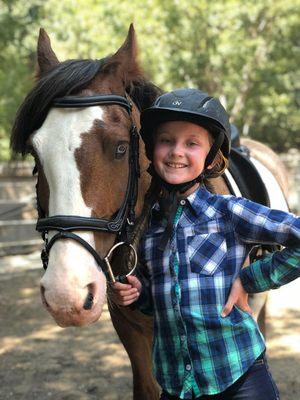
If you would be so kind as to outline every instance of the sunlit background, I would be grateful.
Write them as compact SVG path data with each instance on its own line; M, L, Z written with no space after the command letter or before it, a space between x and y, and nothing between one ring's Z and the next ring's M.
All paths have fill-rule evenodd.
M9 146L10 131L18 107L34 83L36 63L36 45L40 26L45 28L51 39L52 46L60 61L73 58L102 58L117 51L125 39L130 23L134 22L139 48L139 59L147 77L164 90L186 86L199 88L219 98L242 135L262 141L277 152L289 170L290 182L290 207L295 212L300 213L300 118L299 114L300 94L300 50L299 43L300 21L300 0L125 0L0 0L0 293L0 400L16 399L91 400L100 398L104 400L131 400L131 371L128 358L111 326L107 308L101 321L83 330L73 329L61 330L41 306L38 285L41 274L38 249L41 245L41 240L34 230L36 220L34 180L31 175L32 165L30 158L23 162L10 153ZM282 400L300 399L300 340L299 282L295 282L279 290L271 291L267 319L268 326L267 340L272 370L282 393Z
M0 158L9 159L8 140L11 125L17 108L24 96L32 86L36 60L35 53L39 27L44 27L50 36L59 60L74 58L101 58L116 51L124 40L130 23L134 23L137 34L141 64L150 78L164 89L186 86L198 87L219 97L231 116L231 121L235 123L243 134L262 140L273 148L281 152L293 147L300 148L300 117L297 111L300 101L300 60L299 41L300 21L299 14L300 0L216 0L212 1L194 0L124 0L99 1L95 0L0 0Z

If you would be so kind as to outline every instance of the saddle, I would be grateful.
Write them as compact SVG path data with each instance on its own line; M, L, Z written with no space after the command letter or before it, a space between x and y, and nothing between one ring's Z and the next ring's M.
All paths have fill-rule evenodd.
M229 165L228 169L240 191L243 197L266 206L270 207L270 199L265 185L259 173L250 158L250 150L245 146L238 146L236 147L232 147L229 158ZM231 194L236 194L230 182L224 173L224 178L230 190Z

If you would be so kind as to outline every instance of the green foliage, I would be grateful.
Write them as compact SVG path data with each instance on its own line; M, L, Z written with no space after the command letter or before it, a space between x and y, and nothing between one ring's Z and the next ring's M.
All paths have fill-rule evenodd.
M4 1L0 0L0 100L0 159L9 159L9 135L16 111L25 94L29 91L33 83L34 61L35 56L34 52L35 42L33 39L32 30L37 30L39 25L40 11L42 2L37 0L28 2L23 0L8 0Z
M225 0L206 1L202 0L146 0L142 2L137 0L112 0L108 1L84 0L29 0L0 0L0 158L8 158L8 137L17 107L32 85L35 65L35 50L39 26L43 26L51 37L52 45L59 59L80 58L101 58L116 51L124 40L130 22L134 22L139 44L141 63L154 82L167 90L182 86L195 86L219 97L228 110L232 120L244 134L267 143L276 150L284 151L291 147L300 148L299 118L298 107L300 102L299 71L299 23L300 0Z

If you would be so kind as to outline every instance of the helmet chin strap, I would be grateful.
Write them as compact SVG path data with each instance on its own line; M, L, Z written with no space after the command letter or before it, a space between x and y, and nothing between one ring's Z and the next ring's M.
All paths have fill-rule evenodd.
M204 169L205 171L209 165L211 165L215 158L218 152L218 151L223 143L225 135L223 130L220 130L217 137L216 138L205 160Z

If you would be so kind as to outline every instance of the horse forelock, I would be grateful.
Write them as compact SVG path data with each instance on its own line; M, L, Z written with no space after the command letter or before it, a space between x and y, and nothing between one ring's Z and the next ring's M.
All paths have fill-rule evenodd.
M61 63L38 81L32 90L28 94L18 110L12 131L11 140L11 147L14 152L25 154L27 153L27 141L30 135L36 130L40 128L43 124L51 107L53 100L56 98L79 93L88 86L98 73L105 63L106 59L100 60L68 60Z

